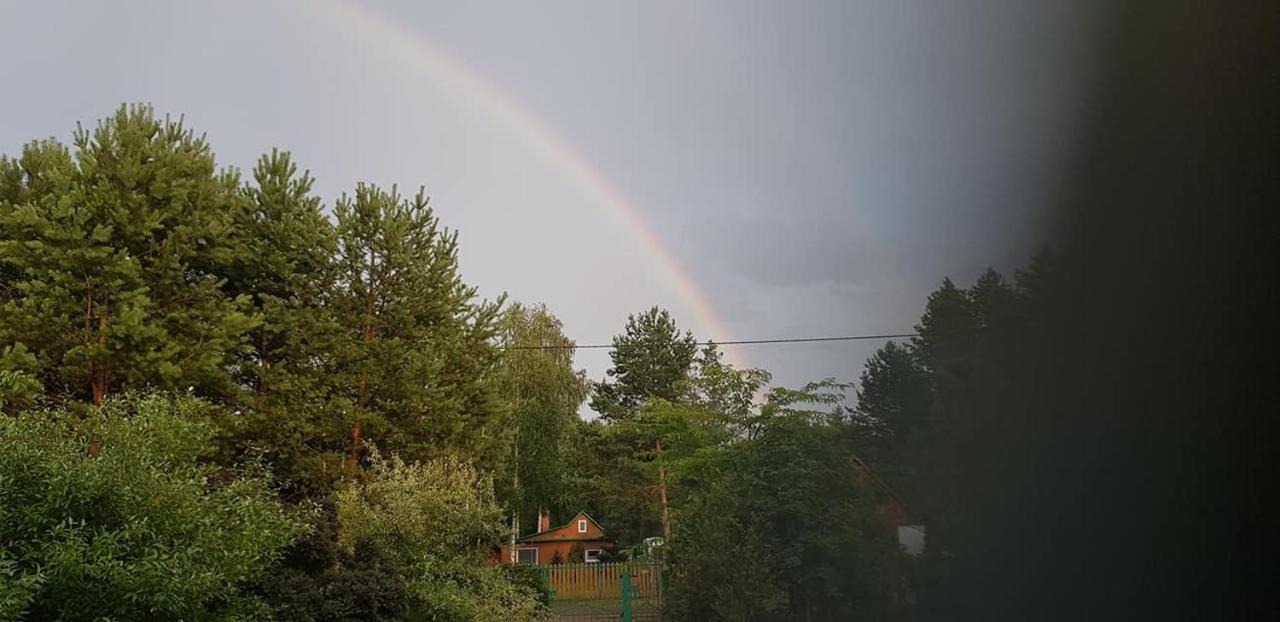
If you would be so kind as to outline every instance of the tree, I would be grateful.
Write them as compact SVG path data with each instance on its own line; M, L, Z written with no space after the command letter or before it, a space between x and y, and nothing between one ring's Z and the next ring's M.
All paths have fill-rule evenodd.
M18 160L0 159L0 249L0 274L4 279L0 327L5 341L32 353L26 371L33 373L54 393L68 393L100 402L105 395L109 368L142 366L143 349L157 342L157 333L138 325L150 302L137 260L113 249L109 216L100 205L75 203L73 197L79 184L77 168L65 147L51 140L29 143Z
M411 465L393 456L385 460L374 455L364 481L352 485L338 494L337 508L341 526L340 544L350 551L363 542L373 543L404 568L405 584L411 601L408 619L499 621L538 619L542 613L541 599L535 592L487 560L498 543L503 527L501 510L493 497L491 480L472 467L451 458Z
M87 621L107 619L150 621L175 620L243 620L264 610L248 589L301 527L284 513L261 477L223 472L200 462L208 451L211 429L198 422L203 405L194 399L143 398L111 400L83 421L65 412L29 412L16 417L0 417L0 553L0 609L5 619Z
M732 437L731 442L707 445L674 461L673 529L668 548L672 574L669 613L677 620L740 620L755 619L810 620L881 619L889 611L894 590L890 565L895 552L892 537L877 520L877 499L853 460L856 436L848 433L849 422L838 407L842 384L822 380L798 390L775 388L757 416L753 435Z
M651 436L637 434L634 427L615 428L617 424L607 424L599 419L578 422L572 438L567 460L572 466L567 478L566 487L574 508L586 511L605 525L619 544L628 545L637 543L646 537L659 535L661 531L661 507L656 490L656 472L650 468L653 457L654 440Z
M642 314L629 316L623 334L613 337L611 354L612 366L607 372L607 376L615 379L612 383L607 380L595 383L591 407L607 420L616 420L628 417L648 398L661 398L670 401L679 401L687 389L687 382L697 347L695 337L688 331L681 334L674 320L668 312L655 306Z
M1003 324L1007 325L1015 303L1017 302L1015 290L1007 283L1003 276L992 268L988 268L967 291L968 296L972 303L975 320L981 328L997 327Z
M916 331L919 335L911 341L922 365L933 374L953 376L964 373L964 359L980 326L972 300L964 290L956 287L948 277L944 279L939 289L930 294Z
M307 171L300 175L289 153L275 150L259 159L253 171L254 184L244 188L248 206L237 213L236 229L243 235L242 248L230 267L227 288L234 295L247 295L262 322L249 334L253 350L247 356L247 368L242 368L242 383L250 387L255 395L264 399L274 393L304 393L315 386L316 352L325 352L329 319L323 316L325 302L333 287L333 256L337 249L334 227L322 213L320 199L311 194L313 180Z
M856 411L859 421L881 445L900 445L923 423L928 414L931 399L929 378L918 362L915 355L909 347L890 341L868 359L859 380Z
M672 496L678 493L671 484L679 475L679 464L695 455L700 448L718 445L733 436L746 436L758 421L756 398L768 381L769 373L757 369L739 370L724 362L715 344L706 346L680 385L676 401L651 395L627 417L581 426L574 461L573 496L600 518L622 542L637 542L642 538L670 533Z
M149 386L191 389L204 396L223 397L235 390L230 368L254 323L245 297L228 297L222 290L225 270L237 252L236 213L243 207L235 174L218 171L209 145L178 121L156 119L149 106L122 107L92 131L76 130L74 164L65 148L51 141L31 143L17 162L7 160L1 167L0 256L7 292L0 324L38 357L38 376L49 390L101 403L110 390Z
M701 407L727 416L739 433L745 433L750 418L756 407L757 398L772 379L771 374L763 369L737 369L732 365L724 362L722 354L714 343L708 343L702 350L694 363L691 379L691 402Z
M561 322L543 305L527 306L516 303L507 307L498 323L498 339L504 353L495 380L498 392L507 400L511 413L511 457L497 481L499 496L521 520L534 520L540 509L565 510L566 450L578 418L578 409L586 398L589 388L584 372L573 368L574 342L563 335Z
M473 458L485 458L501 406L490 381L500 356L493 342L501 302L476 302L475 287L464 284L458 271L456 234L442 228L421 189L413 199L403 199L394 188L388 193L374 186L360 184L353 199L345 196L336 205L338 248L338 287L333 306L344 327L339 378L351 417L351 457L358 458L363 436L371 437L382 447L416 459L447 451Z
M373 541L367 539L356 542L348 549L338 545L339 529L336 505L325 499L319 506L310 530L287 548L276 565L266 575L257 589L272 609L273 619L279 622L396 622L404 620L410 609L410 599L405 584L404 567Z
M241 352L236 378L242 390L233 402L241 413L227 420L239 452L262 450L292 491L326 491L339 472L345 424L331 404L329 374L333 371L341 332L331 304L334 291L336 240L335 228L322 212L320 200L311 193L313 180L306 171L300 175L289 153L274 150L260 158L253 172L253 184L243 187L247 208L238 212L236 226L242 237L239 250L228 269L225 289L231 296L248 298L258 323L248 334L250 349Z

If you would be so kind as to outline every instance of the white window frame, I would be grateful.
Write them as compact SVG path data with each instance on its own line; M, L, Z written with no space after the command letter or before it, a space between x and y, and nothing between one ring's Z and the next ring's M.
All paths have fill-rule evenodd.
M536 547L517 547L517 563L530 563L533 565L539 565L539 549ZM520 553L524 551L533 551L533 562L522 561L520 560Z
M584 549L584 563L599 563L599 556L602 552L602 549Z
M585 519L579 519L577 525L578 533L587 533L587 529L588 529L587 525L588 521Z

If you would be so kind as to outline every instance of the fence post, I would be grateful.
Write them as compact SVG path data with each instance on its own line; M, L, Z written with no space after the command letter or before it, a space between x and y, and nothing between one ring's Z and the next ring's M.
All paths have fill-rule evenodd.
M553 603L556 595L556 590L552 587L551 574L552 570L550 566L541 566L539 569L543 583L543 585L548 594L548 604Z
M629 568L624 568L621 575L620 590L622 617L623 622L633 622L632 603L631 604L632 590Z

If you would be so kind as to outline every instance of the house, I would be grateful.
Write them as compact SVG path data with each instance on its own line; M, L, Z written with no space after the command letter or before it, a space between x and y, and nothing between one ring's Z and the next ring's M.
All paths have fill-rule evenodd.
M850 460L858 471L861 480L872 485L877 491L877 513L880 524L887 531L896 535L900 549L907 555L915 557L922 555L926 547L926 526L918 524L911 524L910 516L901 500L888 484L857 456L852 454Z
M566 524L552 528L550 512L540 513L536 531L517 539L515 547L515 562L539 565L547 565L557 561L568 562L575 549L581 549L585 563L596 563L604 549L613 545L606 531L592 518L584 512L579 512ZM511 545L502 545L499 559L501 563L512 563Z

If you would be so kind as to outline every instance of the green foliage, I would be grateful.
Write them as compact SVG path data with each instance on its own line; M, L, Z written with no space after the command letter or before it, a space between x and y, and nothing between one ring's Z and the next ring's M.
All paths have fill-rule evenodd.
M501 511L493 498L491 481L474 468L451 458L422 463L406 463L395 457L384 459L374 453L365 480L338 493L337 505L341 528L339 542L349 551L366 541L378 547L403 568L406 588L410 598L409 620L468 620L487 621L540 619L544 614L539 595L487 560L499 541L503 526Z
M157 117L148 106L123 106L91 130L78 129L71 150L53 140L29 143L17 158L0 157L0 341L6 348L0 362L9 410L35 402L32 391L73 408L122 391L153 388L187 391L225 408L215 419L224 462L253 454L270 460L290 496L325 495L354 465L343 458L355 449L354 425L364 424L363 436L413 459L451 452L482 463L506 455L503 412L493 376L501 354L493 343L500 304L479 301L457 272L457 235L442 228L421 192L410 200L365 184L337 203L331 223L312 190L313 180L285 153L273 151L259 160L247 185L234 172L220 171L208 143L178 120Z
M193 399L146 398L113 400L83 421L65 412L34 412L0 420L0 588L0 607L20 620L239 620L257 617L265 609L246 591L302 526L285 515L262 478L224 473L200 462L208 450L211 430L199 422L202 405Z
M655 307L641 314L629 316L623 334L613 337L613 348L610 352L612 366L606 373L614 382L604 381L595 383L591 407L608 420L628 418L647 399L660 398L675 402L684 396L692 364L697 351L696 339L687 330L682 335L668 311Z
M498 567L510 582L529 593L535 594L538 602L543 607L550 606L553 594L543 574L543 569L529 564L504 564Z
M878 350L866 363L859 382L856 412L863 427L880 442L900 445L925 422L929 410L930 390L929 378L910 348L891 341Z
M896 550L890 533L876 521L877 499L851 460L855 449L847 422L836 409L819 410L833 404L842 385L823 380L798 391L774 389L750 435L726 443L707 445L683 457L677 451L668 456L673 472L673 530L667 553L672 570L670 612L674 619L700 620L793 619L836 620L885 616L894 592L890 567Z
M771 373L761 369L748 369L740 370L723 361L723 356L715 344L711 343L704 347L694 364L694 371L690 380L691 391L690 402L710 411L720 413L729 419L729 423L737 433L744 434L749 431L750 421L757 406L758 397L772 379Z
M638 543L646 537L662 535L660 492L660 470L665 470L667 479L674 481L681 477L681 465L699 459L701 450L716 447L732 436L727 416L704 408L655 399L645 403L632 417L608 425L596 422L581 427L580 450L575 469L579 476L575 483L582 507L606 526L612 535L625 545ZM663 452L658 450L660 440Z
M716 620L739 621L759 619L768 614L782 610L786 604L786 594L761 532L742 514L741 501L731 482L713 476L679 508L666 556L671 569L666 613L673 620Z
M31 405L44 387L40 384L40 379L19 369L14 369L13 361L25 353L20 343L17 347L10 346L0 353L0 412L12 412Z
M235 174L218 172L209 145L178 121L156 118L149 107L123 107L92 130L76 131L74 161L65 148L52 141L31 143L19 159L0 162L0 259L10 293L0 309L5 341L24 343L39 359L38 377L51 390L98 402L110 390L134 387L193 388L201 395L216 397L229 394L235 386L229 370L254 322L245 297L228 297L222 290L225 271L237 252L236 215L243 207Z
M360 184L353 199L345 196L337 202L338 278L333 308L342 326L344 337L337 377L361 433L384 448L415 459L438 455L442 447L470 458L485 459L491 454L491 428L500 422L502 407L490 381L501 355L493 342L501 303L475 302L475 287L464 284L458 270L456 233L442 229L422 190L411 199L402 198L394 188L389 193L374 186Z
M262 581L259 590L272 609L276 622L385 622L404 620L409 611L410 601L405 587L403 567L369 539L358 541L349 550L337 545L338 527L336 511L332 503L325 503L310 532L294 542Z
M926 610L939 604L964 602L958 587L970 581L957 569L992 552L971 549L971 542L992 541L988 526L976 521L973 509L988 504L1004 507L1004 497L994 500L989 481L1021 482L1001 465L1034 463L1035 458L1018 454L1029 449L1016 443L1004 446L999 456L974 450L1006 438L1036 438L1044 432L1026 429L1029 418L1008 416L1023 409L1021 388L1044 383L1043 356L1033 353L1029 344L1044 344L1044 337L1036 328L1049 306L1046 296L1056 268L1052 256L1043 254L1011 282L989 269L965 290L948 279L929 297L917 329L920 334L909 345L887 344L868 362L860 380L857 435L869 442L863 455L903 500L914 521L928 527L926 557L915 562L917 587ZM949 612L941 610L932 613L946 616Z
M243 188L247 208L237 213L237 230L243 236L224 288L230 296L247 297L259 322L247 336L249 348L241 352L235 379L242 390L233 401L237 414L223 420L227 440L236 453L259 453L269 460L292 494L322 493L330 489L340 473L347 427L341 403L334 404L329 374L334 370L341 332L330 304L334 292L336 240L334 227L322 212L320 199L311 194L312 178L305 172L299 175L290 154L274 151L261 157L253 171L253 182Z
M574 342L563 335L561 322L543 305L529 307L517 303L509 306L499 321L499 344L505 349L495 381L499 394L507 398L511 414L509 429L512 437L512 455L497 479L499 496L511 510L518 512L524 524L532 524L541 508L562 512L569 510L565 505L566 453L578 419L578 409L586 398L589 386L584 372L573 369Z
M61 453L83 440L80 457L45 452L27 477L81 482L85 494L135 496L152 489L182 498L169 519L144 498L137 506L142 527L128 522L135 516L104 500L101 516L79 507L61 508L30 503L50 521L86 517L99 521L58 526L69 542L88 541L105 553L70 551L46 564L42 552L6 547L0 561L2 612L48 611L56 590L71 590L78 572L107 576L115 544L160 528L179 544L118 561L149 588L156 605L139 595L139 584L100 581L71 604L100 601L106 617L122 598L153 609L124 619L223 619L256 601L240 593L283 544L267 537L285 529L264 513L257 558L235 559L254 532L232 518L211 529L200 512L233 511L222 506L241 499L243 514L271 497L256 479L233 479L205 464L264 459L282 480L287 499L324 498L343 479L359 475L360 435L413 461L439 457L496 468L518 440L526 448L524 507L559 498L563 466L556 459L586 391L584 378L571 368L572 352L503 360L497 341L564 340L557 321L544 309L513 309L499 338L500 302L482 302L458 274L457 235L441 227L423 192L409 199L362 183L326 217L309 173L299 171L290 155L275 150L259 159L249 183L219 170L205 138L144 106L123 106L92 130L77 130L72 150L52 140L32 142L15 158L0 158L0 381L0 409L11 414L40 403L59 403L88 419L81 425L63 411L5 419L6 440L42 432ZM429 568L385 532L404 532L408 523L379 523L345 496L343 530L318 519L315 534L293 545L254 590L285 620L401 620L415 607L435 607L432 619L469 618L505 604L525 612L525 591L477 563L479 529L490 530L496 506L489 497L450 496L469 510L470 534L461 541L413 530L411 543L435 543ZM209 401L204 407L178 402L179 416L119 418L120 404L101 412L84 406L146 386L186 391ZM364 491L424 474L416 466L376 464ZM130 437L118 429L146 419L147 428ZM179 593L194 613L174 614ZM451 479L452 488L430 489L437 499L462 485ZM13 453L4 465L14 467L30 453ZM200 498L192 482L213 482ZM17 519L6 498L0 517ZM119 465L115 480L103 475L106 465ZM118 445L137 446L135 463ZM196 574L196 550L209 567ZM519 428L507 431L508 413L516 416ZM138 408L160 409L145 399Z
M600 522L619 543L626 545L638 543L644 538L661 534L661 510L656 489L655 471L646 463L651 460L653 449L652 439L614 432L611 425L598 420L577 423L569 455L569 462L572 466L567 484L569 497L574 500L574 509L586 511Z

